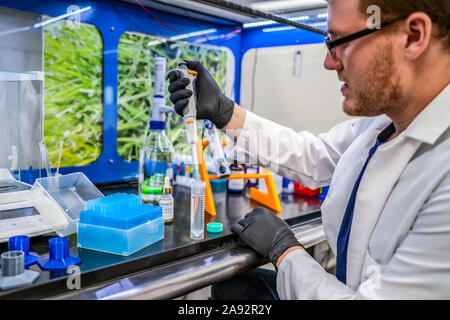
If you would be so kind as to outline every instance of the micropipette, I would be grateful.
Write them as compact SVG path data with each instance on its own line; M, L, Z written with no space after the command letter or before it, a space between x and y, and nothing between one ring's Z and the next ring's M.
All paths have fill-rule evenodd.
M199 165L197 150L198 137L197 132L197 114L194 82L197 72L189 70L185 62L181 62L177 70L181 71L184 77L189 78L190 81L186 88L194 93L189 99L188 105L184 108L183 112L187 141L191 147L193 162L193 180L191 186L191 202L190 223L191 239L198 240L203 239L204 235L204 213L205 191L205 182L200 180ZM171 70L167 74L166 79L168 75L175 70Z
M200 180L198 165L199 164L197 150L198 137L197 132L197 122L196 124L197 116L196 101L194 83L195 77L198 73L189 69L184 61L179 64L180 69L174 69L181 71L185 77L191 80L185 89L191 90L193 94L189 99L188 105L184 108L183 113L183 117L185 126L187 141L190 145L193 159L193 175L196 182ZM166 79L170 73L175 70L172 70L167 73Z

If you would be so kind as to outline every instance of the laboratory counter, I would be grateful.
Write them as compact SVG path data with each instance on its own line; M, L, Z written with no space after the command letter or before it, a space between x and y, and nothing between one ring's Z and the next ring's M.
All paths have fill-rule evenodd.
M39 271L39 277L32 286L4 291L0 291L0 299L172 299L231 277L269 262L242 244L230 228L259 204L250 199L248 190L242 193L214 193L214 201L216 209L216 217L205 213L205 225L210 222L221 222L224 230L220 233L205 232L204 240L190 240L190 189L182 186L175 185L173 190L174 204L174 221L164 225L164 239L153 244L129 256L116 255L77 247L76 234L69 236L70 245L70 254L77 256L82 260L81 264L63 271L42 271L37 264L30 266L28 270ZM323 201L318 198L289 194L279 194L282 210L281 216L292 228L298 239L307 248L325 240L321 222L320 208ZM57 234L48 234L30 238L30 252L35 252L42 257L48 256L48 240ZM97 186L105 196L119 192L136 193L138 189L134 181L127 183ZM1 243L0 252L8 251L7 243Z

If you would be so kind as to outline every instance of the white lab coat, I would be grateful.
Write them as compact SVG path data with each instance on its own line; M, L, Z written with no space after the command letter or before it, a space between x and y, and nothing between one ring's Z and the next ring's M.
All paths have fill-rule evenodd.
M304 250L295 250L285 257L278 269L277 289L281 299L450 299L450 85L428 106L422 111L404 132L394 139L380 146L370 161L360 184L356 200L348 249L347 268L347 285L342 284L334 275L328 273ZM321 210L324 231L331 249L336 253L337 239L342 220L351 191L371 148L375 143L378 134L390 124L391 120L385 116L353 119L335 126L329 132L316 137L306 132L297 132L247 112L244 127L233 149L237 158L242 161L249 157L254 161L260 154L259 163L274 172L314 188L330 184L330 190ZM252 147L255 133L264 138L267 132L278 141L279 153L259 142L258 148Z

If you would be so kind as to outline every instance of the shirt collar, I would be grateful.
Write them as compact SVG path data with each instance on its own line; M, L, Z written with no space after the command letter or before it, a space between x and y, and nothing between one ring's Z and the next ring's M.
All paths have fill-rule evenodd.
M448 85L413 121L403 133L402 135L430 144L434 144L439 137L447 130L450 125L450 85Z

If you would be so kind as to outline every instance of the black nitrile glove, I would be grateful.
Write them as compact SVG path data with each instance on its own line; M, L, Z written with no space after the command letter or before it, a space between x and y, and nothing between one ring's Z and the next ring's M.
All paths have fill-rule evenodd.
M221 129L226 126L232 117L234 109L234 102L223 94L219 86L211 75L199 61L185 61L189 70L198 71L195 83L197 110L197 119L204 119L209 120L214 123L217 128ZM170 99L175 107L175 111L181 116L183 116L183 109L187 106L189 98L193 94L191 90L185 89L189 82L189 78L184 77L180 71L172 71L168 76L170 83L168 89L171 94Z
M236 224L231 227L232 231L238 234L243 241L252 248L259 253L270 260L275 267L278 259L286 249L295 246L303 247L298 241L290 228L286 222L267 209L263 208L255 208L252 212L248 214Z

